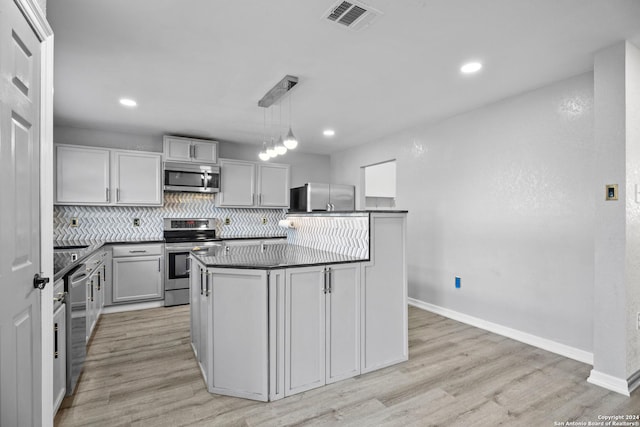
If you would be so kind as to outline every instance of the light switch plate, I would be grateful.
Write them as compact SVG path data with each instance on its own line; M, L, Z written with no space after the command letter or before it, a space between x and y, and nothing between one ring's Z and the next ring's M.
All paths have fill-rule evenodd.
M72 217L70 221L70 226L73 227L77 227L79 223L78 218L76 217Z
M610 201L618 200L618 184L609 184L611 185L606 185L605 200Z

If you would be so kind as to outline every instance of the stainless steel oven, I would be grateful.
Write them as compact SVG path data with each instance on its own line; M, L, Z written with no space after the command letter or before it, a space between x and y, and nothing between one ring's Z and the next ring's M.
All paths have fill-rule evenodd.
M165 266L165 306L189 304L189 276L190 264L189 255L191 251L216 245L220 245L216 238L215 227L215 219L209 218L192 219L174 218L166 218L164 222L165 254L166 259Z

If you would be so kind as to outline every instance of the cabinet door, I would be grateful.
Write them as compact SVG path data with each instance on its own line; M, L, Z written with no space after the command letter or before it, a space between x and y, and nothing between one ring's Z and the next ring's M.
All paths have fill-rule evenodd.
M161 158L161 154L127 152L121 151L114 151L115 172L113 188L115 188L115 200L116 204L134 205L162 205L163 199L163 193L161 177L162 169Z
M191 162L191 140L183 138L165 136L163 139L163 146L164 160L166 161Z
M285 289L285 397L290 395L321 386L325 384L325 304L324 283L324 268L314 267L289 269L286 274Z
M199 163L217 163L218 158L217 153L217 142L193 142L193 147L192 152L193 156L192 161Z
M199 300L201 293L201 287L203 271L203 266L192 257L191 258L191 269L189 278L190 284L190 323L191 343L193 351L196 356L196 360L199 360L200 319L200 307Z
M289 181L290 169L289 165L267 164L258 164L258 198L259 206L266 207L276 207L289 208Z
M220 160L221 178L221 183L220 192L217 196L219 206L240 207L250 207L254 206L255 200L255 164L251 162L228 160Z
M162 256L143 256L139 257L113 258L113 303L148 300L157 300L163 298L162 276L161 272L162 264Z
M59 408L62 401L66 393L66 304L61 304L54 314L53 318L54 330L54 337L53 344L54 348L53 367L53 391L54 415Z
M58 145L56 149L56 196L55 203L60 204L107 204L110 200L110 177L110 151L106 150L74 146Z
M360 374L360 264L354 264L332 265L327 267L327 286L329 290L326 295L327 299L326 326L327 335L326 346L326 382L331 383Z
M366 373L396 363L407 360L408 356L407 289L405 253L405 216L372 214L370 221L370 254L371 262L363 264L362 277L363 282L361 299L362 345L361 372Z
M112 266L111 249L107 249L107 254L104 259L102 267L103 287L103 306L110 306L112 303L112 283L111 278Z
M199 340L198 338L199 348L198 359L203 377L206 384L210 387L211 371L212 343L211 329L212 325L212 310L210 302L211 300L211 280L209 272L203 267L203 272L202 293L199 298Z
M87 297L86 314L86 343L90 340L93 332L96 320L96 300L97 284L96 275L92 275L90 279L87 283L87 289L86 293Z
M210 276L211 301L213 318L212 323L213 349L212 360L212 376L210 380L210 392L230 395L264 401L268 401L268 304L267 275L265 270L256 270L212 269ZM233 302L241 302L242 309L238 309L238 305Z

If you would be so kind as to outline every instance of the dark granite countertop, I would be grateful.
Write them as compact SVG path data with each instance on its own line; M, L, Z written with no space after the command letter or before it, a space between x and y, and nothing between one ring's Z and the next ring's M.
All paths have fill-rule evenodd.
M158 243L164 244L165 240L152 239L154 240L120 241L105 242L89 241L77 241L61 242L59 241L54 243L54 281L61 278L75 267L83 262L97 251L107 245L141 244ZM221 237L215 241L219 241L265 240L263 241L286 239L286 236L271 236L267 237L261 236L244 236L240 237Z
M291 216L298 215L343 215L347 214L351 215L377 213L408 213L408 210L359 210L337 211L316 211L310 212L294 211L290 211L286 214Z
M316 265L348 263L368 261L368 259L350 256L286 243L272 243L272 244L231 247L228 251L222 247L210 248L206 250L191 252L194 256L208 267L219 268L262 269L278 269L282 268L312 266Z

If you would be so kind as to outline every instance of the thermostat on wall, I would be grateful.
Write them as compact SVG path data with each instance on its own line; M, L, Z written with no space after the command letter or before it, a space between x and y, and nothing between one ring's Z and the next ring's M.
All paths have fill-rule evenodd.
M606 200L618 200L618 186L617 184L614 184L610 185L606 185Z

